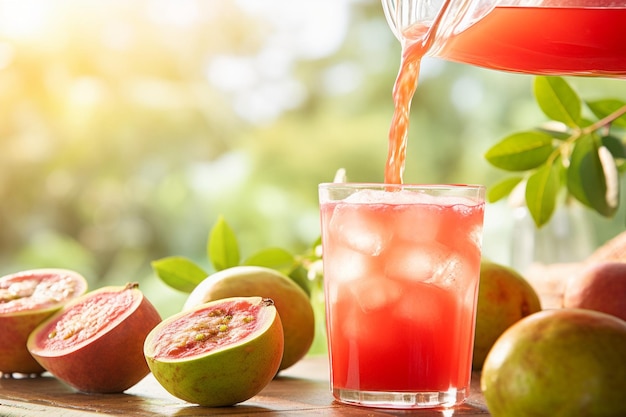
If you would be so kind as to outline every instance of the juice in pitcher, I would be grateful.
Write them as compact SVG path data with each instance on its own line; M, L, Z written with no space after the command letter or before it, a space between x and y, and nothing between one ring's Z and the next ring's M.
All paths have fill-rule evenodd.
M619 77L626 78L626 2L620 7L551 7L541 6L533 7L497 6L478 22L461 32L447 39L441 51L434 53L440 57L450 60L493 69L534 74L555 75L585 75Z
M388 23L406 51L416 46L425 50L425 54L456 62L469 64L491 69L539 75L601 76L605 77L626 78L626 0L382 0Z

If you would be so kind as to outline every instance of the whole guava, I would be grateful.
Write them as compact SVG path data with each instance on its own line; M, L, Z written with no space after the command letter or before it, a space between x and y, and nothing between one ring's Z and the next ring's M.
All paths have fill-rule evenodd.
M313 307L307 294L295 283L288 277L277 271L269 268L256 266L235 266L215 273L209 276L196 287L189 296L184 305L183 310L191 308L203 303L229 297L244 297L257 296L272 299L280 316L284 332L284 353L279 370L283 370L293 365L306 355L313 341L315 333L315 323Z
M67 302L84 294L87 290L87 282L84 277L75 271L64 269L35 269L20 272L0 277L0 374L38 374L43 372L44 368L32 357L27 348L27 341L30 334L40 323L63 307Z
M152 330L145 340L144 353L148 364L156 380L171 394L183 400L204 406L216 407L233 405L251 398L262 390L275 376L283 355L284 339L280 317L271 299L258 297L234 297L202 304L166 319Z
M506 330L496 342L486 358L481 377L481 386L489 412L494 417L553 417L557 416L578 417L611 417L626 416L626 402L623 397L626 384L626 322L608 314L582 309L556 309L542 311L524 318Z
M30 335L27 344L28 349L35 359L48 371L57 378L79 391L89 393L115 393L122 392L136 384L148 374L149 370L143 354L143 344L146 336L161 320L159 313L139 289L137 283L130 283L125 286L112 286L99 288L71 301L61 310L40 324Z
M524 317L541 310L541 304L538 295L531 285L517 272L513 269L484 259L481 264L479 289L477 306L475 338L474 344L472 368L479 371L482 367L486 356L498 337L509 327Z
M569 278L566 284L563 299L563 307L570 308L584 308L611 314L626 321L626 263L620 262L594 262L586 266L577 274Z

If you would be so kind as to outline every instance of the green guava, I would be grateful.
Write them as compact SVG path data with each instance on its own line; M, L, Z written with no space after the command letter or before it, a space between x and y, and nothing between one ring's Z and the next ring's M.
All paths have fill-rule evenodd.
M474 344L472 368L479 371L482 367L486 356L498 337L509 327L524 317L541 310L541 304L538 295L531 285L517 272L513 269L484 259L481 263L479 291L477 305L475 339Z
M84 294L87 290L87 282L83 276L74 271L63 269L34 269L20 272L0 277L0 374L41 374L45 369L32 357L27 348L27 340L30 334L40 323L63 307L67 302Z
M39 325L30 335L27 346L34 358L47 370L57 378L79 391L90 393L113 393L122 392L136 384L148 374L149 370L143 354L143 343L146 336L161 320L159 313L138 288L138 284L130 283L125 286L115 286L105 287L89 292L67 304L63 309Z
M257 296L272 299L280 316L284 332L284 353L279 370L287 369L305 356L311 346L315 333L315 323L313 307L306 293L288 277L273 269L255 266L237 266L220 271L209 276L196 287L189 296L184 305L183 311L203 303L229 297L244 297Z
M481 377L481 386L489 412L494 417L561 417L610 417L626 416L626 402L623 397L626 384L626 322L608 314L582 309L556 309L542 311L524 318L506 330L496 342L486 358Z
M235 297L210 302L171 316L153 329L145 340L144 353L148 364L156 380L171 394L183 400L204 406L217 407L233 405L251 398L262 390L276 375L283 355L284 337L280 317L271 299L258 297Z

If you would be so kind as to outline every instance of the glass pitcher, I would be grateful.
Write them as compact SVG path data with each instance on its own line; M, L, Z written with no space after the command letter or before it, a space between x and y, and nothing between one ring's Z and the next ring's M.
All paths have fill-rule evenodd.
M581 75L626 78L626 0L382 0L383 8L388 22L393 32L405 48L411 45L417 45L426 50L426 55L497 70L543 75Z

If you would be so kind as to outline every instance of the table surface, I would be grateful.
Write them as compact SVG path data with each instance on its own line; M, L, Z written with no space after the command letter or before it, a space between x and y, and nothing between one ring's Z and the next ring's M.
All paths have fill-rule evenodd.
M489 416L478 385L479 374L472 374L472 394L465 404L450 410L422 410L408 411L376 409L344 405L335 402L329 390L327 360L325 356L306 358L280 374L258 395L236 406L219 408L207 408L187 403L172 396L161 387L151 374L123 394L80 394L54 378L46 375L36 378L12 379L0 378L0 417L51 417L70 417L103 415L124 416L196 416L225 415L242 416L246 415L357 416L379 417L396 415L429 417L474 416Z

